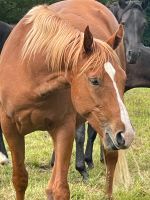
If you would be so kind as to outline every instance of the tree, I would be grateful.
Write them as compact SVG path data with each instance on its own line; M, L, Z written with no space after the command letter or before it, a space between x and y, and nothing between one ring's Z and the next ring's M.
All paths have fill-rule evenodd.
M60 0L0 0L0 20L8 23L15 24L19 21L28 10L34 6L40 4L47 3L51 4L56 2Z

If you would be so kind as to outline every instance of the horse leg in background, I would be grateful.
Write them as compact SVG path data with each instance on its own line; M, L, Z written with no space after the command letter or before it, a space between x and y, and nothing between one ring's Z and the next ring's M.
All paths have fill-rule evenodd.
M100 162L103 163L104 163L105 160L104 155L104 146L101 141L100 146Z
M76 137L75 135L76 145L76 170L79 171L79 172L83 178L83 181L86 181L87 180L89 175L88 176L87 170L85 164L84 146L85 136L85 124L82 124L76 131Z
M55 152L54 149L51 157L50 160L50 167L53 168L55 160Z
M8 156L5 146L4 142L1 127L0 130L0 164L4 165L5 164L9 163Z
M11 153L12 157L13 171L13 184L15 188L16 194L16 200L24 200L25 198L25 191L27 187L28 183L28 174L25 168L24 159L25 161L25 145L24 136L20 135L20 132L19 134L15 125L11 123L10 119L4 114L1 121L2 129L5 134L5 137L8 143Z
M113 151L111 152L104 149L105 162L106 166L106 195L107 195L109 200L112 200L113 199L112 195L113 189L113 184L114 174L116 166L116 164L118 160L118 151Z
M88 138L86 147L85 156L85 160L87 164L89 169L92 169L94 166L92 155L93 151L93 146L97 133L91 126L88 122L88 128L87 130L88 134Z
M88 179L88 175L85 164L84 152L84 148L85 134L85 126L84 124L82 125L77 129L75 138L76 140L76 170L82 175L83 179L83 180L87 180ZM53 151L50 161L50 165L52 169L53 168L55 160L55 151Z

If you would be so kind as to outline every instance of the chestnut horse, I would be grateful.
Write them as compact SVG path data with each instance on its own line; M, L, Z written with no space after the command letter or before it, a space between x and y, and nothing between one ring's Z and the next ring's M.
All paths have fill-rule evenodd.
M40 130L47 130L50 134L53 140L56 158L51 179L49 182L47 190L47 199L66 200L70 199L69 187L67 181L67 177L76 127L87 120L101 136L106 149L111 150L125 149L129 147L134 138L134 131L130 122L128 114L122 100L126 78L125 72L121 67L123 58L117 56L113 49L117 48L123 36L123 27L119 26L114 17L108 9L102 5L92 0L87 0L87 5L81 0L70 0L60 2L50 6L44 5L35 7L26 14L15 27L11 33L2 51L0 62L0 97L1 113L0 117L2 129L11 151L13 167L13 183L15 188L17 200L23 200L28 183L28 174L25 167L25 135L33 131ZM115 155L113 152L114 159L110 164L114 165L107 169L107 194L110 199L112 196L112 185L110 184L117 159L117 150ZM118 49L118 55L123 57L123 44ZM91 27L92 33L90 31L88 25Z

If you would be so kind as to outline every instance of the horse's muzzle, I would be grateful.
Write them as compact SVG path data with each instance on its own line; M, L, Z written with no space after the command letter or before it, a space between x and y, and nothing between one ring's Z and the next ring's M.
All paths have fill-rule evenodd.
M104 145L107 150L114 150L125 149L129 148L130 145L133 140L133 139L130 140L132 141L128 143L126 140L124 133L125 135L125 133L121 131L117 131L119 132L115 134L115 136L113 136L113 134L110 132L106 132L105 134Z

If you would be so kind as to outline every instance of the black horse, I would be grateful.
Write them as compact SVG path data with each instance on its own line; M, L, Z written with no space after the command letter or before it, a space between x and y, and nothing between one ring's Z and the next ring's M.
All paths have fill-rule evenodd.
M149 0L143 0L142 2L138 0L134 1L120 0L119 1L112 4L108 4L107 6L112 12L116 18L118 22L124 25L125 31L124 43L126 54L126 59L127 63L134 64L135 64L141 54L141 51L140 46L142 42L142 38L144 31L144 29L147 23L145 17L144 9L145 10L146 8Z
M9 35L12 29L12 26L8 24L1 21L0 22L0 54L1 52L5 42ZM6 149L4 143L2 133L1 127L0 129L0 164L4 164L8 163L8 157Z
M133 88L140 87L150 87L150 48L146 47L142 44L142 37L144 32L144 28L146 24L145 14L144 11L148 5L148 0L138 1L134 1L118 0L120 1L106 6L112 11L119 23L124 24L125 33L124 42L127 63L126 67L127 79L125 90L126 91ZM77 130L76 135L76 168L83 177L84 181L88 178L88 174L86 169L85 162L86 162L89 168L93 168L94 164L93 163L92 155L93 149L93 144L97 134L93 128L88 124L87 132L88 138L85 153L84 152L85 130L85 125L83 125ZM103 159L103 151L101 151L101 162ZM103 148L103 146L100 147Z

